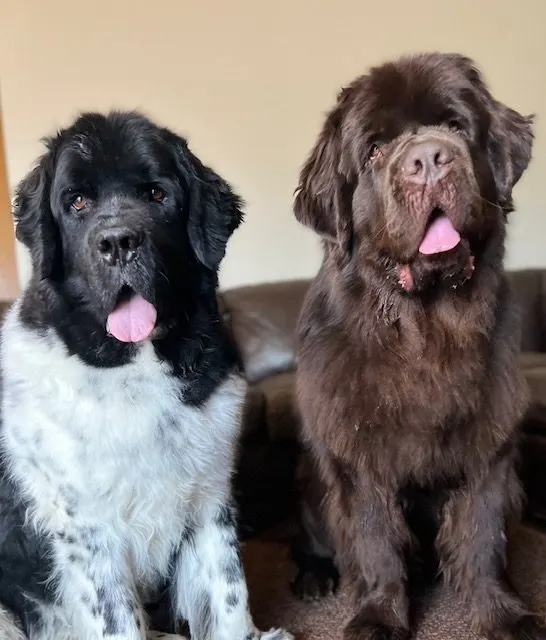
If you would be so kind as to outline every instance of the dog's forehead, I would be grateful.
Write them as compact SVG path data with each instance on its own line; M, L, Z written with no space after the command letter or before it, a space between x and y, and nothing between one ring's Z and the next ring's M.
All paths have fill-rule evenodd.
M134 175L151 177L164 172L172 161L172 157L159 129L144 123L123 120L101 119L92 120L82 118L64 133L58 157L58 168L68 178L86 175L88 179L100 180L103 175L111 178L115 176L129 178Z
M419 58L398 61L375 68L363 80L360 89L360 99L357 103L361 117L381 133L403 128L409 125L431 125L465 107L465 96L473 89L462 68L448 59L438 58Z

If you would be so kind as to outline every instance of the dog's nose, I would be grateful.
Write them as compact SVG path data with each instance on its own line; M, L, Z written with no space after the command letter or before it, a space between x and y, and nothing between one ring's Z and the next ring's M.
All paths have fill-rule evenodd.
M142 234L138 231L124 227L114 227L103 231L98 235L97 244L98 251L108 265L113 266L119 263L121 267L132 261L136 255L139 247L143 242Z
M447 175L450 171L453 160L453 155L452 151L447 144L440 141L429 140L429 141L420 142L410 147L403 161L402 168L406 180L418 184L424 184L428 182L437 182Z

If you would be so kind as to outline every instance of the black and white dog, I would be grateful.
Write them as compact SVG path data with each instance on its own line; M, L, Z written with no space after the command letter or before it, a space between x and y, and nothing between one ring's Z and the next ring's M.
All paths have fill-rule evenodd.
M241 221L240 202L227 183L193 156L184 140L137 113L83 114L73 125L47 141L47 152L19 187L14 207L18 238L30 249L34 272L26 291L10 310L2 332L1 372L3 379L0 486L0 633L3 639L28 637L32 640L140 640L148 636L143 604L167 592L175 625L187 621L194 640L279 640L293 637L282 630L260 633L252 624L229 490L246 384L238 373L236 354L222 327L216 302L217 271L229 237Z

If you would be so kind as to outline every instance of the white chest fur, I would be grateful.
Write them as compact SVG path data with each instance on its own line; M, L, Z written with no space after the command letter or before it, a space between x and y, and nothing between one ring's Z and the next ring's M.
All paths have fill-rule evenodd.
M226 502L246 384L239 376L230 375L202 407L189 407L181 401L182 384L157 357L151 344L143 344L133 362L119 368L99 369L88 366L76 356L69 356L63 344L52 330L43 335L20 326L15 307L10 313L4 329L2 350L4 441L12 474L32 501L33 511L29 515L39 527L49 532L58 531L77 521L104 526L130 551L135 570L141 573L166 572L170 551L188 520L199 520L202 510Z

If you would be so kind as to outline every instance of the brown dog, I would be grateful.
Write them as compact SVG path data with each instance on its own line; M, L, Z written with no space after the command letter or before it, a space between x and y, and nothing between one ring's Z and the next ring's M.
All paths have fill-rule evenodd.
M518 512L521 494L514 467L517 429L526 408L526 391L517 365L518 321L503 269L506 216L513 209L511 191L531 160L532 121L494 100L471 61L459 55L429 54L406 58L372 70L342 91L303 170L294 208L297 219L323 236L324 260L305 302L299 325L298 397L303 419L303 432L315 475L303 510L307 541L297 554L301 569L294 588L302 595L320 594L335 576L330 558L353 580L356 613L345 630L345 640L400 639L409 637L409 587L413 585L415 559L435 560L433 567L467 602L475 628L496 640L546 638L509 584L505 574L505 530L507 519ZM327 539L320 521L326 520Z

